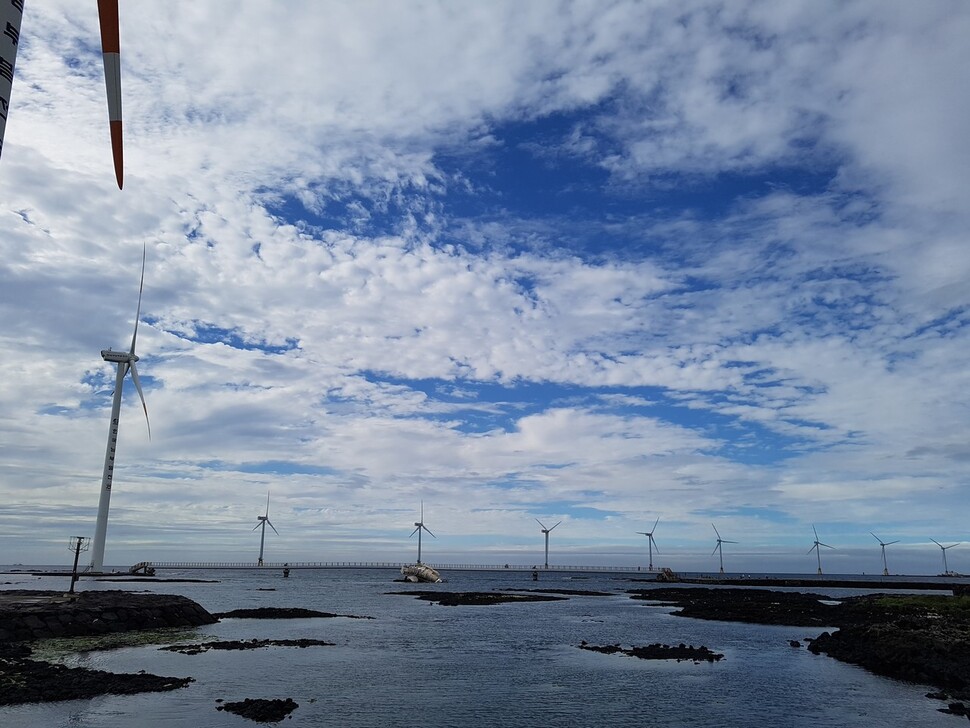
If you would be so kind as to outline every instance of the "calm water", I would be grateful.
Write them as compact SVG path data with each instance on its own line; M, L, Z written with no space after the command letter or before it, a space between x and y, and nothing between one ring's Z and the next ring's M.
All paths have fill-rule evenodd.
M537 586L526 573L452 572L441 586L394 584L394 571L296 571L285 581L277 571L183 572L186 577L219 579L218 583L115 584L81 581L81 589L135 589L184 594L214 612L246 607L297 606L376 619L228 620L190 632L187 640L314 637L336 643L336 647L270 648L247 651L215 651L193 656L158 651L156 647L133 647L69 657L67 662L105 670L195 677L195 683L173 692L0 708L0 726L14 728L112 728L258 725L215 709L218 700L292 697L299 705L288 726L606 726L955 726L966 721L936 712L941 703L923 697L929 688L876 677L861 669L790 647L787 640L815 636L820 630L711 622L673 617L669 609L630 600L624 590L646 586L611 575L544 574ZM480 607L444 607L386 592L404 590L484 591L538 587L611 591L610 597L570 597L569 601ZM643 661L621 655L601 655L576 648L582 639L594 644L701 643L726 656L716 664ZM3 588L64 589L65 581L5 575Z

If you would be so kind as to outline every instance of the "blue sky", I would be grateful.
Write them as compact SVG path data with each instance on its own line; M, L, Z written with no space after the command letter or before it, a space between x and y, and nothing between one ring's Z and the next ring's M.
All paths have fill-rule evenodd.
M725 540L725 567L743 571L815 571L812 525L835 550L822 555L832 573L881 570L876 534L889 542L894 572L938 573L940 542L970 541L962 511L968 495L968 223L970 12L963 2L766 3L496 2L454 9L449 3L297 3L281 18L256 1L121 7L126 183L118 192L112 174L95 4L51 1L27 7L0 172L0 372L0 542L10 563L66 563L68 537L92 534L114 374L98 353L130 342L143 245L148 258L138 338L139 366L153 428L150 441L131 382L126 390L105 562L255 559L259 539L251 531L270 491L276 533L266 537L271 560L407 560L420 502L436 538L423 544L426 561L535 564L544 543L535 520L564 522L551 536L550 561L563 564L646 564L643 531L658 518L659 563L680 570L715 570L713 521ZM970 570L959 546L947 554L951 569Z

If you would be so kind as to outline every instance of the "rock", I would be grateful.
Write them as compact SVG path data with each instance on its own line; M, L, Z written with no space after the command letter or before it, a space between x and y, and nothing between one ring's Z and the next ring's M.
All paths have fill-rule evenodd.
M292 698L280 699L257 699L247 698L242 701L234 702L226 702L217 706L217 710L230 712L253 721L271 723L281 721L299 706Z
M803 645L797 640L789 640L789 645L794 648L799 648Z

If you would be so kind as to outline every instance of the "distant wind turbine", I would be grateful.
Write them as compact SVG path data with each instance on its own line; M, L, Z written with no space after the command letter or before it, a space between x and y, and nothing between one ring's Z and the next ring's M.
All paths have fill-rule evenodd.
M101 489L95 534L92 544L91 552L90 572L102 572L108 515L119 427L121 402L125 377L129 371L142 404L148 426L148 435L151 440L150 424L148 417L147 407L135 364L139 359L135 351L142 296L147 248L143 248L143 258L138 300L133 334L129 352L117 352L110 349L101 351L102 359L117 364L117 372L112 402L111 416L101 484Z
M106 87L110 134L115 175L119 190L123 185L123 165L119 22L118 0L98 0L99 19ZM9 0L0 4L0 152L2 147L6 121L9 111L16 59L19 42L24 0Z
M813 526L813 531L815 538L813 546L808 553L809 555L812 551L816 551L818 566L817 574L822 575L822 570L820 558L820 545L833 550L834 548L818 540L818 535L814 525Z
M417 564L422 564L421 557L422 531L427 531L433 538L437 537L427 528L423 522L423 500L421 501L420 520L414 523L415 529L410 535L412 538L416 533L418 536L418 541Z
M548 569L549 567L548 559L549 545L549 535L552 530L561 524L562 520L550 528L546 528L542 522L537 519L535 519L540 526L545 538L545 555L544 568Z
M729 540L725 540L720 537L719 533L712 522L712 527L714 528L716 535L716 545L714 550L711 554L718 553L720 558L720 573L724 575L722 543L730 543L735 544L739 542Z
M887 562L886 551L886 546L898 543L898 539L890 542L882 542L880 538L871 532L870 533L879 543L881 547L881 553L883 565L883 575L888 577L889 573Z
M659 521L659 516L655 522L654 526L650 532L637 532L638 534L648 536L648 547L649 559L648 570L653 572L654 568L652 561L652 552L655 547L659 554L659 548L658 548L653 535Z
M254 531L260 528L263 530L261 532L260 547L258 562L259 567L263 565L263 560L265 536L265 528L268 524L278 536L278 532L268 518L270 495L268 491L267 496L266 508L265 515L259 516L257 518L258 523L252 530Z
M958 545L963 542L955 543L945 547L934 539L931 538L932 541L941 548L942 553L943 569L943 575L947 576L951 575L947 565L946 551L951 548Z

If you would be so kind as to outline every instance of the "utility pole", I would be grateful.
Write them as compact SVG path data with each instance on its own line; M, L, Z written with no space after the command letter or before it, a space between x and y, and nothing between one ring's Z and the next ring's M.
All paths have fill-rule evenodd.
M80 553L87 550L90 546L90 539L85 537L75 536L70 539L69 545L68 549L74 552L74 561L72 571L69 593L73 594L75 584L78 579L78 574L77 570Z

